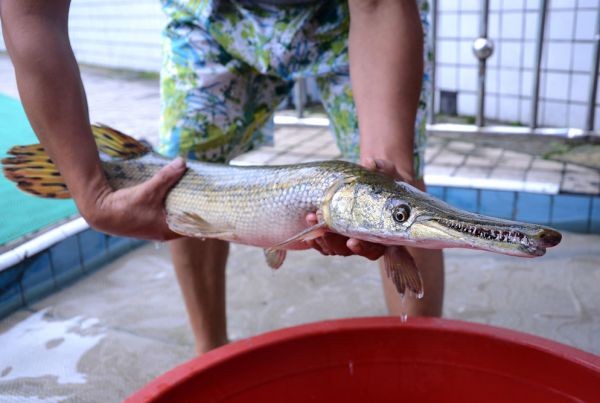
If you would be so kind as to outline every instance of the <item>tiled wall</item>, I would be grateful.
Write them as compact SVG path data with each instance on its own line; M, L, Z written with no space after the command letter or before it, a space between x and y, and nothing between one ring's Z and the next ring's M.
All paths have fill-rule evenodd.
M541 81L540 86L539 125L548 126L584 128L586 116L586 104L591 78L593 46L599 4L597 0L549 0L546 30L543 52ZM494 54L487 60L486 93L486 117L510 123L529 124L531 116L531 97L534 72L535 44L538 29L540 0L490 0L490 8L488 36L493 40L495 47ZM458 91L458 111L460 115L474 116L476 109L476 92L477 62L471 50L472 40L478 36L480 7L482 2L475 0L463 1L439 0L437 56L437 90ZM596 129L600 129L600 119L596 119ZM597 116L600 112L600 106L597 101Z
M77 0L71 2L69 25L69 32L73 48L77 58L80 63L113 68L120 68L154 72L159 71L162 59L161 52L161 32L167 20L161 9L159 0ZM5 50L5 45L0 35L0 50Z
M99 268L109 261L142 244L142 241L127 238L111 236L89 229L66 239L10 268L0 271L0 318L21 307L26 306L64 286L69 284L76 279Z

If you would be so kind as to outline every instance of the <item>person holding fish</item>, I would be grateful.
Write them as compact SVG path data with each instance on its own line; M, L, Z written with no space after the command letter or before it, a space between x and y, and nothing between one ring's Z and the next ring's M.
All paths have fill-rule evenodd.
M161 0L169 21L164 33L164 61L161 73L162 110L159 153L175 159L148 181L132 187L114 190L104 175L91 132L84 90L67 34L69 0L0 0L0 13L5 41L16 71L20 95L32 127L59 170L83 217L96 229L113 234L158 240L170 240L172 257L194 333L198 354L227 343L225 306L225 269L229 247L225 240L182 237L168 226L164 209L164 198L185 172L187 166L182 158L223 163L273 138L266 125L279 104L289 95L296 77L315 76L338 145L344 158L423 188L423 155L425 147L425 109L429 78L424 71L429 53L424 48L427 7L426 1L368 0L331 1L299 0L259 0L219 1ZM386 301L390 314L441 316L443 296L443 258L440 250L398 248L397 258L413 260L423 276L425 298L408 300L404 307L391 280L382 275ZM325 255L361 255L373 260L381 258L385 246L329 233L306 242ZM306 227L317 224L316 212L307 214Z

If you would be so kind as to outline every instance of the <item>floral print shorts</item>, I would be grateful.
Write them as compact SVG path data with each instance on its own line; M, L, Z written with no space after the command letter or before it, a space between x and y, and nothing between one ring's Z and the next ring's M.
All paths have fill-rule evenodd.
M328 115L339 149L346 160L357 161L359 157L359 131L349 74L348 43L349 15L347 1L314 2L295 6L275 6L247 0L240 1L208 0L162 0L163 8L170 20L163 33L164 60L161 72L161 124L159 152L167 156L183 155L189 158L215 162L226 162L238 155L262 144L272 143L272 126L268 124L275 110L292 90L295 77L315 77L323 105ZM425 112L429 77L426 69L415 129L415 174L422 176L425 141ZM421 1L422 21L427 29L427 4ZM426 61L431 52L426 51Z

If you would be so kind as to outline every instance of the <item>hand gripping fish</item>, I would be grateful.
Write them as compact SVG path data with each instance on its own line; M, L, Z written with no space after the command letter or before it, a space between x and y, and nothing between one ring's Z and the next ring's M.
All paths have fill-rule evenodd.
M547 248L557 245L561 239L561 233L547 227L488 217L455 208L409 185L351 163L340 161L327 161L278 166L235 166L189 161L187 171L165 199L168 225L173 231L186 236L205 238L215 238L264 248L268 265L273 268L281 267L287 250L308 249L306 242L329 232L389 246L384 255L386 270L399 292L423 296L422 281L414 261L405 249L394 247L400 245L428 248L471 248L524 257L542 256ZM155 153L145 144L106 126L93 125L93 131L101 156L104 171L112 187L116 189L133 186L149 179L169 161ZM69 193L60 174L41 146L42 145L16 146L7 152L13 156L2 159L4 175L24 191L38 196L52 198L69 198ZM317 211L318 223L307 228L305 216Z

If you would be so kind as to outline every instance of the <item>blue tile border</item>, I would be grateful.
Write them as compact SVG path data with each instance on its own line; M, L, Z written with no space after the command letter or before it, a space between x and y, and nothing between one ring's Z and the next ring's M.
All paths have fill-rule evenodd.
M479 213L500 218L508 219L512 219L515 214L516 193L511 191L480 190L480 206Z
M56 285L60 285L65 284L79 277L83 274L80 250L79 249L79 244L76 236L72 236L53 246L49 249L54 275Z
M56 285L49 250L44 251L27 259L22 262L23 270L23 274L20 281L23 292L24 304L29 304L47 295L55 289Z
M86 274L94 271L120 256L146 243L145 241L107 235L91 229L87 229L63 240L43 251L26 259L13 267L0 271L0 319L20 308L35 302L72 283Z
M515 220L539 224L544 224L548 225L550 223L552 200L552 195L529 193L517 193L516 209L514 218Z
M469 211L500 218L528 222L555 227L558 229L582 233L589 233L600 234L600 195L551 194L467 188L463 187L428 186L428 192L433 196L445 201L453 206Z
M563 195L555 199L552 210L551 225L559 229L577 232L588 232L591 221L592 211L591 213L592 202L591 197L587 196L573 195Z
M24 303L20 279L23 273L23 266L21 262L20 264L10 270L5 270L0 272L0 318L21 307Z
M600 233L600 197L593 197L591 203L590 223L589 230L590 233Z

